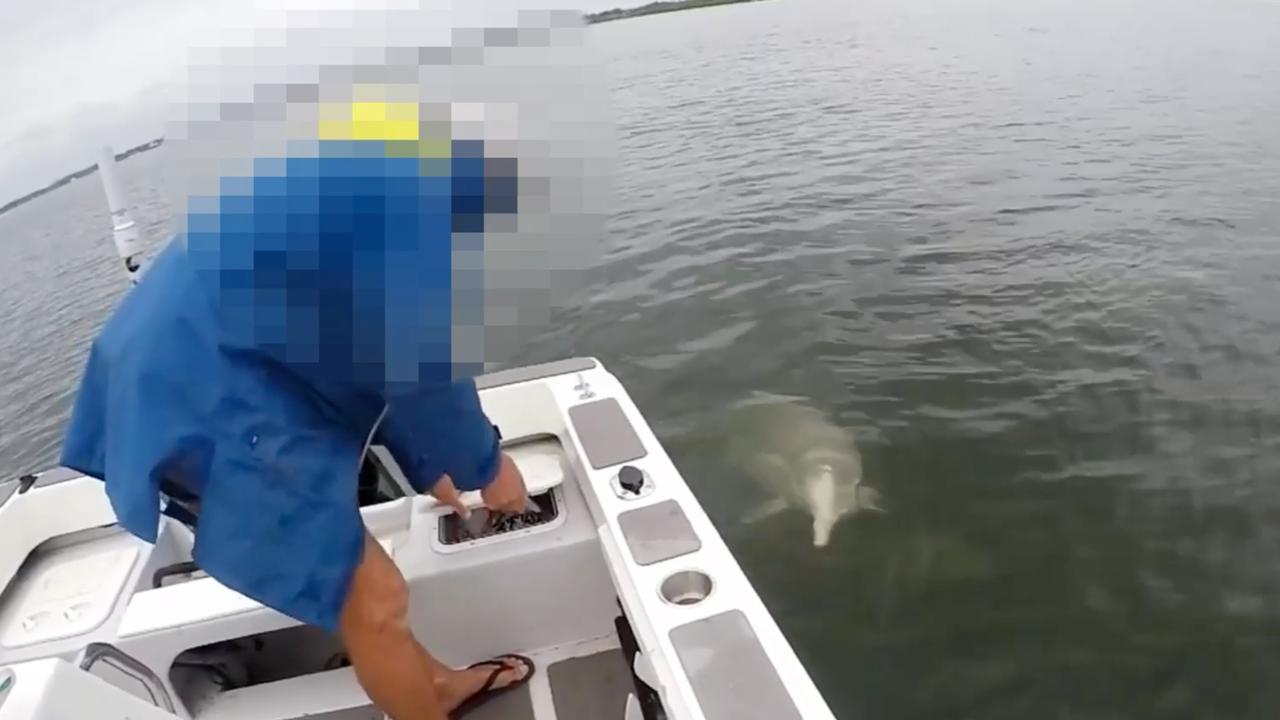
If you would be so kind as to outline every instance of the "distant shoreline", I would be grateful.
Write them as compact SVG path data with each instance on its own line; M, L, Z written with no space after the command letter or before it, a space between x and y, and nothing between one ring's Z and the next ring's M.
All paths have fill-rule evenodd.
M72 182L97 172L98 168L97 163L62 177L43 187L11 201L0 207L0 215L3 215L13 209ZM156 139L128 149L115 155L115 159L119 161L138 153L149 151L163 144L164 138Z
M585 14L587 24L596 24L637 17L713 6L762 1L760 0L663 0L632 8L616 8L600 12Z
M597 24L630 18L723 5L756 2L763 0L662 0L631 8L617 8L595 13L589 13L584 16L587 24ZM97 172L97 163L62 177L41 188L8 202L0 207L1 215L72 182ZM163 144L164 138L159 138L118 153L115 157L119 161L138 153L145 152L156 148Z

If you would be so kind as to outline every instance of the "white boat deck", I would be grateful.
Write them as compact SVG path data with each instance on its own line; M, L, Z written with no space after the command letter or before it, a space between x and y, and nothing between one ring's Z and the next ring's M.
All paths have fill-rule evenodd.
M410 587L412 628L440 660L457 667L512 651L531 656L539 665L532 682L473 713L468 720L646 720L833 719L830 711L735 560L621 385L596 362L585 358L484 376L479 383L484 411L498 425L542 512L479 540L456 535L457 517L428 496L414 495L387 452L376 448L383 492L361 506L365 524L401 569ZM0 690L0 720L71 718L62 697L102 696L101 680L114 687L118 697L85 706L75 717L204 720L380 719L348 668L328 663L342 649L338 639L270 610L197 572L154 581L157 571L191 561L192 533L167 517L155 546L146 544L116 528L99 481L58 470L0 491L0 673L13 673L12 689Z

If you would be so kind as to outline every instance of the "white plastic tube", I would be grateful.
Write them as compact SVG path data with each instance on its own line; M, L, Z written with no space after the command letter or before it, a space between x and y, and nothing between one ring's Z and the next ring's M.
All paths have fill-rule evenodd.
M139 229L131 214L128 200L116 170L115 154L111 147L105 146L100 149L98 166L112 219L114 244L133 285L137 284L141 267L142 244Z

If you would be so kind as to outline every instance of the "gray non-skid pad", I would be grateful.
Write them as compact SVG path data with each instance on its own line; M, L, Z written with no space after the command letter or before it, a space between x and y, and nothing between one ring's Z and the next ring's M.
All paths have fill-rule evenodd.
M306 716L306 720L385 720L386 715L373 706L368 706L361 708L352 708L331 712L327 712L317 715L310 715Z
M687 674L704 715L709 720L739 720L747 718L767 718L771 720L803 720L744 613L734 610L676 627L669 633L677 655Z
M498 371L478 376L475 380L477 388L481 390L512 384L590 370L596 368L596 363L589 358L571 358L541 364Z
M552 664L547 670L557 720L597 720L623 717L627 696L634 690L629 668L620 650L614 649L584 657L574 658Z
M618 402L611 397L570 407L568 415L571 423L593 468L598 469L643 458L647 451Z
M669 500L621 513L618 517L619 526L635 561L642 566L664 561L698 551L701 547L701 542L677 500Z
M536 720L527 684L516 689L493 698L466 715L466 720Z

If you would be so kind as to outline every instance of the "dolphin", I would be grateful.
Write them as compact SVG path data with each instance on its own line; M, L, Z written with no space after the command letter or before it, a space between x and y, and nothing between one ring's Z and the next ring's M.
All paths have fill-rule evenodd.
M813 406L804 398L754 391L748 398L730 406L727 412L728 445L730 462L760 485L771 497L742 517L744 523L754 523L789 509L804 510L813 517L813 545L820 548L828 545L835 525L847 515L866 510L882 511L880 492L863 483L861 455L851 432L832 423L823 412Z

